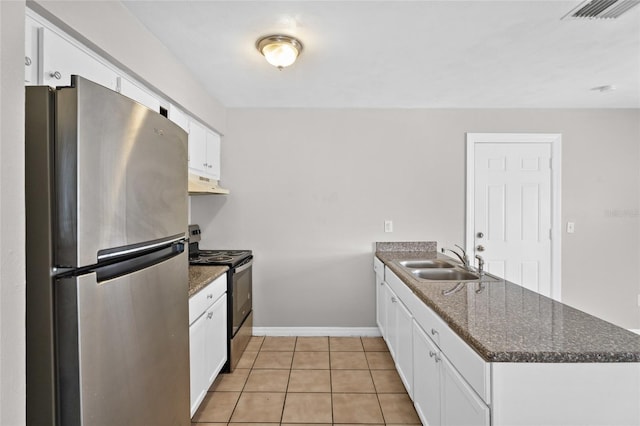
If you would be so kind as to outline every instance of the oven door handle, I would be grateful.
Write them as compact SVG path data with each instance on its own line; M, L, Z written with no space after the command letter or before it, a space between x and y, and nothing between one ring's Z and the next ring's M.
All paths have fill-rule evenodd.
M253 260L251 260L246 263L242 265L235 270L235 273L239 273L251 267L252 266Z

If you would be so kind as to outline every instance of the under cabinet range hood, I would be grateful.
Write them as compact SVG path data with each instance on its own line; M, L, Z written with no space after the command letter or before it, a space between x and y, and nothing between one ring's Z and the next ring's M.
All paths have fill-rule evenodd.
M189 172L188 181L188 191L189 195L198 195L217 194L221 194L225 195L230 193L229 189L225 189L218 186L218 182L217 180L202 176Z

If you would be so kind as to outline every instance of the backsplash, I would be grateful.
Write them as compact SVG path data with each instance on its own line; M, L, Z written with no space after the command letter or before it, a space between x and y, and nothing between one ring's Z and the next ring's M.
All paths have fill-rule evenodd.
M420 242L375 242L375 252L398 252L409 251L413 252L417 251L424 252L424 251L431 252L437 252L437 242L433 241L424 241Z

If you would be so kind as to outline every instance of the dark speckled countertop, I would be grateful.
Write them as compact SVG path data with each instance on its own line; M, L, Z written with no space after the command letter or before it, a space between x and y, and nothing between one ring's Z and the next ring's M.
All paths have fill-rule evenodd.
M189 297L191 297L212 281L227 272L229 268L226 266L215 266L189 265Z
M420 259L442 257L435 251L377 251L376 256L398 276L421 300L431 308L486 361L493 362L640 362L640 336L627 330L505 280L484 283L470 282L465 284L463 289L446 297L442 292L456 286L457 282L429 282L419 281L395 262L402 259Z

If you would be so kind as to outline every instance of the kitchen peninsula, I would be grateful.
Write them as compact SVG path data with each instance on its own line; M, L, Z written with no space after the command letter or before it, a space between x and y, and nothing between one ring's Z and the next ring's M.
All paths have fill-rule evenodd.
M375 263L378 325L389 346L400 375L424 424L543 425L597 424L602 425L640 425L640 336L583 312L507 281L489 276L470 281L427 281L418 278L398 262L408 260L451 259L437 253L435 243L376 243Z

